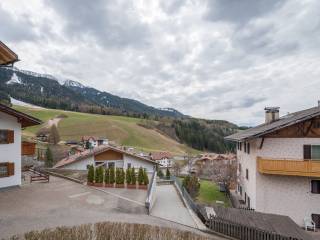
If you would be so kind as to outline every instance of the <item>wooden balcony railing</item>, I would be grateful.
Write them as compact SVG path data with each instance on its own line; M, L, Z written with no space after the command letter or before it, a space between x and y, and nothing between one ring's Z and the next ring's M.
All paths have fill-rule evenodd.
M320 177L320 160L300 160L278 159L269 159L258 157L257 158L257 167L259 172L263 174L285 175L290 176L295 176L316 177Z

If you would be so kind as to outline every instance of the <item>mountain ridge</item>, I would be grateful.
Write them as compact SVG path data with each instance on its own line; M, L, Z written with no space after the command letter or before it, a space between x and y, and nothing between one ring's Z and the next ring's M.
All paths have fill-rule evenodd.
M0 67L0 100L5 102L10 103L10 96L17 99L28 103L50 108L76 111L94 113L123 115L139 117L140 116L147 117L150 115L160 117L186 117L184 114L172 108L158 108L147 105L137 100L118 96L105 91L100 91L92 87L83 85L77 81L69 79L62 80L48 74L41 74L34 72L25 70L21 70L15 67Z

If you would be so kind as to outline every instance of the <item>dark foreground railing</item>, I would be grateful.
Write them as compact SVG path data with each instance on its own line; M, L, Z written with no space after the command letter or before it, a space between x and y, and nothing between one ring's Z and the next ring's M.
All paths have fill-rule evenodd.
M145 205L147 209L149 215L154 204L156 197L156 183L157 173L158 172L154 171L149 185L148 188L147 196L145 204Z
M270 232L252 227L240 224L234 223L211 216L207 223L207 227L213 231L241 240L303 240L303 239L285 236L272 232Z

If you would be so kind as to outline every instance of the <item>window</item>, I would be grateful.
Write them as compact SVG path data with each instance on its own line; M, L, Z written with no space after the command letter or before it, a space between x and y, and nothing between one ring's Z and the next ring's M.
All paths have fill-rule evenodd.
M239 186L239 190L241 197L242 195L242 186Z
M303 155L304 159L309 160L309 159L316 160L320 160L320 145L304 145L303 148Z
M245 195L244 198L246 204L247 201L247 195L245 191Z
M127 163L127 168L131 168L131 163Z
M7 144L14 143L14 131L12 130L0 130L0 144Z
M250 154L250 143L247 143L247 153Z
M247 150L247 145L245 141L244 146L244 151L246 154Z
M241 164L240 162L238 167L240 174L241 172Z
M311 180L311 193L320 194L320 180Z
M249 209L251 206L250 198L251 197L247 196L247 205Z
M246 179L249 180L249 171L250 170L246 169Z
M14 163L6 162L4 163L0 163L0 178L5 177L13 176L14 174Z
M113 162L109 162L108 164L108 168L114 168L115 167L115 163Z

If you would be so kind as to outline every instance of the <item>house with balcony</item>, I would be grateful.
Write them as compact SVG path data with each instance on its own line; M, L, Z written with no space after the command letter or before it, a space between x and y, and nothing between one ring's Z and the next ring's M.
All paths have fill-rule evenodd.
M279 108L275 107L265 108L265 123L257 126L234 134L225 138L228 140L236 142L237 146L237 160L238 170L237 189L236 193L246 206L260 212L285 215L293 219L298 225L303 226L307 219L312 219L318 228L320 228L320 106L292 113L279 117Z

